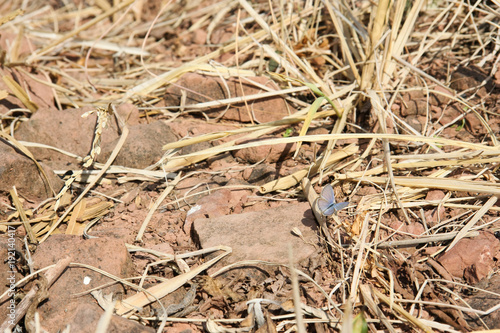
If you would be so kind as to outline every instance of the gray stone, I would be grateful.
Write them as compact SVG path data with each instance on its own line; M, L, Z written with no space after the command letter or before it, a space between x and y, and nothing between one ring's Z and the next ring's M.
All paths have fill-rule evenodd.
M230 246L234 251L224 263L232 263L243 260L261 260L284 264L288 264L288 244L292 245L294 259L298 262L313 254L315 250L314 246L306 243L300 238L292 234L291 230L296 227L300 230L307 242L317 243L317 225L312 212L308 203L297 203L270 209L247 213L227 215L213 218L199 218L194 221L193 231L202 248L207 248L219 245Z

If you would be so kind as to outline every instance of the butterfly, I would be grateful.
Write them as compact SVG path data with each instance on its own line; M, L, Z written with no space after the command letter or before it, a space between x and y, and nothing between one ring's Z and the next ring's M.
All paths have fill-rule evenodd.
M317 203L319 209L324 216L329 216L345 208L349 205L349 202L345 202L335 203L335 198L334 191L331 185L327 184L323 189Z

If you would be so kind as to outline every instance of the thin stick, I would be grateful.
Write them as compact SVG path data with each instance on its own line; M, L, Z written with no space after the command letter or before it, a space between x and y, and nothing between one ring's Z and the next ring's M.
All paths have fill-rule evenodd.
M381 322L385 325L389 332L396 333L396 331L390 323L388 319L377 304L372 297L371 293L372 294L370 286L366 284L363 284L359 286L363 302L377 318L380 318Z
M399 305L394 303L392 306L396 312L397 312L404 317L410 322L427 333L429 333L433 332L433 330L418 319L413 316L405 310ZM380 300L390 307L391 304L390 299L379 291L373 288L372 290L374 295Z
M35 234L34 234L30 224L23 208L18 196L17 191L15 187L13 187L13 189L9 191L14 205L19 214L19 218L20 217L26 232L28 236L29 242L33 244L37 244L37 240Z
M299 285L298 279L298 275L294 267L294 263L293 252L291 244L288 244L289 266L292 284L292 290L294 309L297 331L297 332L301 333L305 333L306 331L302 313L302 309L301 305Z
M397 241L390 241L381 243L376 246L380 249L391 248L398 248L413 247L418 246L421 244L425 244L429 243L445 241L450 240L457 236L458 232L449 232L445 234L439 234L434 236L415 238L417 239L412 239ZM477 230L466 234L462 236L462 238L467 237L476 237L480 234Z

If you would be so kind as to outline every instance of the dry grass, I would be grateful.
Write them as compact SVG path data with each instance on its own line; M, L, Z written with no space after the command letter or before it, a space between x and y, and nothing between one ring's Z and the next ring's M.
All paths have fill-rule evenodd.
M228 0L202 6L202 1L164 1L154 21L140 19L147 2L121 2L98 2L86 7L70 3L57 9L44 5L14 1L0 5L1 13L10 13L0 19L0 32L11 31L31 40L36 48L29 54L19 54L19 42L4 50L2 76L11 93L18 97L31 113L37 110L25 89L4 74L10 69L29 65L47 77L58 78L48 85L55 93L59 108L93 105L97 108L129 101L140 107L148 117L157 117L170 121L208 109L280 95L299 107L298 112L275 122L248 125L240 124L240 129L203 135L165 145L165 158L148 170L136 170L111 165L129 131L124 125L119 144L105 165L94 163L95 176L57 219L28 220L13 191L12 198L32 242L43 242L62 222L68 222L72 231L78 218L88 209L82 201L99 180L111 173L121 173L123 182L143 177L156 180L164 178L166 172L179 172L204 160L227 152L265 144L300 143L326 143L326 147L309 168L262 186L261 195L280 190L284 196L297 197L302 179L309 178L312 183L321 183L330 179L348 189L352 198L362 184L372 184L378 193L365 198L346 221L336 221L337 227L332 229L318 216L325 237L324 252L342 264L342 283L334 298L325 292L326 309L309 309L303 304L304 323L323 322L339 330L339 321L344 323L342 332L356 332L349 317L339 309L351 303L356 314L366 304L369 327L394 332L402 329L455 331L451 324L420 320L415 308L406 306L407 301L419 302L420 294L411 299L394 290L394 277L381 258L399 255L394 244L378 237L382 219L389 209L402 210L407 223L419 216L418 210L439 207L468 210L452 227L429 230L422 241L407 242L403 246L415 246L424 242L442 245L448 250L461 238L488 225L479 223L484 216L498 214L499 208L493 206L500 191L498 183L499 154L498 135L488 126L488 118L498 115L484 107L485 99L456 92L445 93L437 88L449 87L451 68L442 68L444 76L437 78L429 70L432 56L443 57L443 48L457 60L454 64L493 63L489 79L495 74L498 63L498 2L405 1L273 1L250 2ZM419 132L392 111L395 102L408 88L428 96L433 93L443 95L477 117L486 134L477 143L442 137L443 130L461 119L454 120L440 128L428 122ZM193 105L182 105L176 112L155 106L163 97L167 87L187 72L198 72L225 78L235 77L242 80L258 74L267 75L281 86L280 90ZM157 53L157 40L148 36L167 27L178 27L191 19L190 31L205 29L209 36L220 26L234 24L239 35L222 45L214 45L210 52L183 63L173 61ZM210 262L175 280L144 291L123 303L116 305L117 314L125 314L134 306L143 306L177 288L209 266ZM15 125L14 116L2 115L0 136L33 158L27 149L32 143L19 143L8 133ZM297 123L301 127L300 136L242 144L237 142L259 138ZM218 146L187 155L178 155L178 148L202 142L211 142L222 138L229 139ZM178 183L175 178L159 197L137 234L139 241L151 216ZM373 112L366 116L376 123L368 132L359 130L360 110L369 103ZM333 120L331 134L307 135L309 125ZM106 125L99 122L91 155L83 160L85 169L92 164L98 151L99 135ZM425 201L425 195L432 189L441 189L446 195L442 201ZM294 323L293 317L272 317L277 328ZM338 241L341 230L352 238L352 246L348 249ZM113 57L115 64L96 65L100 56ZM354 138L358 143L339 148L338 141ZM208 327L229 332L222 324L209 321ZM382 152L386 155L379 165L368 164ZM279 65L275 73L266 73L272 60ZM400 145L406 148L402 155L390 149ZM44 209L54 212L59 205L52 202ZM223 54L230 54L222 64L214 62ZM180 39L160 41L165 44L183 43ZM84 220L91 220L102 213L89 214ZM445 309L450 305L444 302L433 307ZM359 225L358 233L346 224ZM81 59L77 68L70 58ZM419 307L427 311L427 304L422 300ZM469 192L467 196L454 196L458 192ZM370 141L368 145L359 145L361 139ZM465 305L460 310L475 313ZM459 177L464 167L470 172ZM470 47L467 53L461 51L464 45ZM324 39L328 41L328 48L322 47Z

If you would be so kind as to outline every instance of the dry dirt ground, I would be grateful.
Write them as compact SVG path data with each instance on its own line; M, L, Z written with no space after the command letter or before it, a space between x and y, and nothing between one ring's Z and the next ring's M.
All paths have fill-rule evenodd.
M381 9L376 2L264 1L154 1L52 1L38 4L10 1L0 4L0 71L0 299L0 330L48 332L267 332L466 331L500 328L500 243L499 202L500 125L498 75L500 7L497 1L396 1ZM349 202L348 207L326 217L315 203L318 196L326 197L331 183L337 202Z

